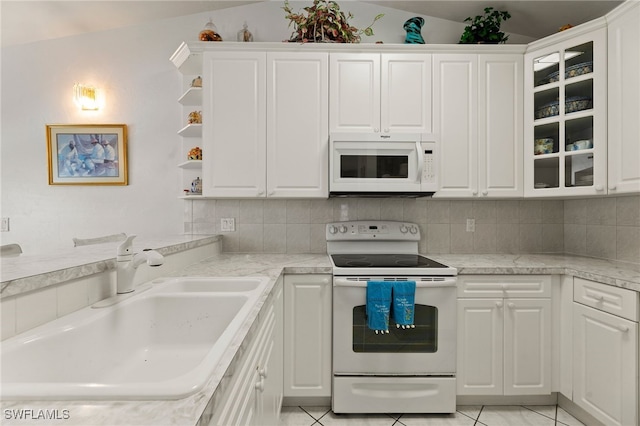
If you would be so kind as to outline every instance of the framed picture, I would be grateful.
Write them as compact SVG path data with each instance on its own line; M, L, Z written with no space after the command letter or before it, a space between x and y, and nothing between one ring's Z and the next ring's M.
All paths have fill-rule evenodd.
M66 125L46 125L47 139L49 185L128 185L127 168L127 129L125 124L68 124Z

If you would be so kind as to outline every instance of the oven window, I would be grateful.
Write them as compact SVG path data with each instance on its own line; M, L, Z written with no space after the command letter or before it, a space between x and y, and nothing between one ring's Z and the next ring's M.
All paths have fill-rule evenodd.
M391 178L408 179L408 156L404 155L341 155L340 160L340 178L361 178L370 179Z
M416 304L414 317L415 328L407 329L397 328L395 322L390 317L389 334L380 335L368 328L366 318L366 305L353 307L353 352L385 353L436 353L438 348L438 311L437 307L425 305Z

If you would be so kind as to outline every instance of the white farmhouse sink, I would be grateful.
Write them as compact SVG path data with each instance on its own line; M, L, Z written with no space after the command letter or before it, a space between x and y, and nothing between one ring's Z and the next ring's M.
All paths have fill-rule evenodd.
M178 399L189 395L202 388L211 375L224 352L270 281L268 277L233 278L181 278L162 280L150 289L102 309L85 308L79 311L2 342L1 351L1 398L7 400L59 399Z

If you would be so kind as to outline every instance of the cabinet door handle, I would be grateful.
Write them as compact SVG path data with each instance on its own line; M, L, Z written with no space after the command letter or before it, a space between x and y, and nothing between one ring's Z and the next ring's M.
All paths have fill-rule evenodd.
M616 190L616 185L609 185L609 190Z
M264 382L261 378L261 380L255 384L255 389L258 391L263 392L264 390Z
M472 193L473 197L474 196L478 194L478 191L477 190L473 190Z
M488 195L488 191L487 190L483 190L482 193L483 196L487 196Z
M268 194L269 196L273 196L275 193L275 191L270 191Z
M498 302L497 300L496 305L498 308L502 308L503 306L503 302L499 301Z
M595 186L596 191L603 191L604 189L605 188L601 185L596 185L596 188Z
M329 284L329 280L328 278L324 278L322 281L323 284Z
M259 376L263 378L267 378L268 372L266 365L265 367L261 368L258 369Z
M516 305L512 302L510 302L507 304L508 308L513 309L515 306Z
M262 190L258 192L258 195L264 195L265 191L263 190Z
M618 328L621 332L625 332L625 333L629 331L629 327L625 325L619 325Z
M380 131L379 128L375 128L373 129L375 133L378 133Z
M605 298L601 295L593 294L589 294L588 296L596 300L596 302L602 302L604 299Z

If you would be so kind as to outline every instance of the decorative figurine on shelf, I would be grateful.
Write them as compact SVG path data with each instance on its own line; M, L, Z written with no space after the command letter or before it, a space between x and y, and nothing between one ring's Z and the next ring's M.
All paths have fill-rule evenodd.
M202 160L202 149L196 146L189 151L188 156L188 160Z
M217 33L217 30L211 19L210 19L203 29L199 34L199 41L222 41L222 37Z
M247 23L245 22L242 29L238 32L237 37L237 41L240 42L251 42L253 41L253 37L252 33L248 30Z
M202 182L200 178L198 176L196 179L192 181L191 188L191 194L202 194Z
M407 32L405 40L405 44L426 44L421 34L421 30L423 25L425 21L422 17L414 17L409 19L405 22L403 27Z
M199 76L194 79L193 79L191 83L191 87L202 87L202 78Z
M202 120L201 111L191 111L193 112L189 113L188 120L188 124L201 124Z

